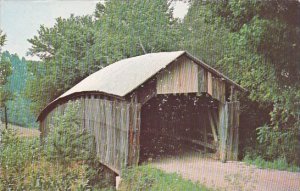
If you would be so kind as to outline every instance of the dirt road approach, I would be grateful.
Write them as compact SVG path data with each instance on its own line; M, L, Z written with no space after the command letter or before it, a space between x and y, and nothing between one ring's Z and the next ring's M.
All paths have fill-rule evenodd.
M205 157L200 154L195 154L191 155L188 155L175 158L167 158L153 161L152 165L167 172L175 172L181 175L181 176L194 182L198 182L205 185L210 188L213 188L217 190L252 191L300 191L300 173L266 169L260 169L252 165L247 165L243 162L231 161L225 163Z

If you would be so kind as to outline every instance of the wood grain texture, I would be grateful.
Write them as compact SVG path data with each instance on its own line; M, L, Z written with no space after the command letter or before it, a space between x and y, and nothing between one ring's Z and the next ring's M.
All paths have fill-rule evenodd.
M175 62L171 64L164 70L159 74L157 76L157 94L168 94L189 93L197 93L198 91L198 65L189 59L185 57L182 57Z
M225 162L227 160L238 160L238 140L239 134L238 136L239 128L239 108L240 103L236 101L237 102L227 102L224 104L220 104L219 111L220 111L219 118L219 139L220 139L219 143L220 159Z
M92 95L78 98L77 101L79 108L78 117L80 121L81 127L91 133L94 137L94 143L90 142L91 146L91 150L95 146L96 154L100 162L119 174L123 168L131 164L137 164L139 157L139 142L140 120L140 112L141 104L131 103L123 101L113 101L99 98ZM50 112L44 120L40 122L41 136L45 137L51 125L54 125L54 115L63 115L65 109L69 104L74 103L75 100L73 100L58 106ZM130 133L132 133L130 143L128 138Z
M207 71L203 68L199 66L198 69L198 95L201 95L201 93L206 93L207 91L208 82L207 81Z

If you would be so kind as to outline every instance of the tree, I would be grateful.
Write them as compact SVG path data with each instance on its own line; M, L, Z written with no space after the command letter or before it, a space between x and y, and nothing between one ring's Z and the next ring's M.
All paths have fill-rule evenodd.
M250 97L255 100L263 102L271 102L274 108L271 114L271 118L273 125L284 127L294 126L296 110L294 103L300 100L300 67L299 63L300 59L300 23L298 19L300 15L300 2L295 0L293 1L286 1L282 0L276 1L245 1L231 0L229 1L223 1L223 4L213 2L210 4L213 16L222 20L231 32L228 44L232 44L232 53L224 56L224 59L219 61L228 66L228 60L235 65L235 68L244 68L245 73L240 77L239 81L251 90Z
M25 97L24 93L27 82L28 82L29 76L27 69L28 67L28 61L24 58L21 59L17 54L10 54L7 50L1 55L10 62L13 69L11 75L7 79L6 88L10 91L12 95L10 100L6 101L6 105L8 110L7 115L8 113L8 120L10 123L19 125L23 127L32 127L37 124L35 124L35 118L32 113L27 109L31 106L31 101Z
M27 95L34 103L32 109L36 115L51 101L90 74L116 61L125 58L152 52L161 51L175 50L176 46L175 42L179 38L177 20L172 17L172 11L167 0L152 1L132 0L126 1L110 0L105 5L97 4L95 12L95 19L90 16L75 17L71 15L70 18L64 19L58 18L54 26L49 28L41 26L37 35L28 40L32 45L29 51L30 55L35 55L41 58L42 62L31 62L30 71L33 75L30 82L27 87Z
M7 127L7 114L6 101L10 99L11 95L11 93L8 89L6 85L7 84L8 76L10 76L11 72L12 72L11 65L11 63L0 53L1 58L0 63L0 107L4 107L5 111L5 119L6 129ZM3 32L0 29L0 51L1 49L1 48L4 44L5 43L6 35L1 33Z
M300 4L297 0L289 1L280 0L276 1L261 1L251 0L247 1L231 0L225 0L223 1L192 1L190 10L183 24L185 30L191 30L191 35L184 38L186 39L193 38L190 41L186 40L183 44L194 51L210 63L249 90L249 96L242 97L241 101L247 103L247 121L251 116L251 121L255 121L251 127L253 133L260 123L265 123L274 128L266 128L269 130L276 130L277 135L279 131L284 134L288 131L295 132L298 128L296 117L297 108L294 104L300 101L300 67L299 63L300 59L300 24L299 20L300 12ZM269 118L266 116L263 111L270 112ZM297 160L294 158L289 158L289 162ZM262 112L257 114L257 108ZM196 44L190 45L195 40ZM292 152L296 153L295 148ZM211 55L212 52L216 54Z
M97 32L98 31L95 45L92 49L101 51L105 56L104 60L106 60L109 64L121 59L135 56L147 53L163 51L168 51L175 50L177 47L176 43L180 38L178 20L173 17L173 11L170 7L170 3L166 0L150 1L134 0L124 1L113 0L106 2L104 10L101 5L96 7L96 13L102 11L102 15L96 21ZM100 6L100 11L98 9Z
M6 34L1 34L3 33L1 29L0 30L0 51L1 53L1 48L4 44L6 39Z
M38 31L38 35L28 40L33 45L29 50L29 54L38 56L41 60L40 62L33 62L29 63L29 70L31 74L26 90L27 97L34 102L31 108L34 114L38 114L48 103L68 89L73 85L88 75L92 71L97 70L96 66L89 60L90 56L89 47L94 44L95 32L93 28L94 22L90 16L76 17L72 15L68 19L57 18L54 26L49 28L42 25Z

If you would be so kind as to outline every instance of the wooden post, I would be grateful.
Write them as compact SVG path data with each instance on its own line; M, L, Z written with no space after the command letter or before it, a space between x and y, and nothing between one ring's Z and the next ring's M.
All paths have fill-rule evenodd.
M234 111L234 124L233 129L234 127L233 142L233 151L232 160L238 160L238 151L239 135L239 126L240 106L240 102L235 102Z
M138 165L139 160L140 140L140 120L141 108L141 104L140 104L136 102L132 101L130 105L129 122L129 130L128 134L129 140L129 145L128 164L129 166Z
M219 127L219 136L220 140L219 143L220 157L221 161L226 162L226 160L237 160L238 158L238 138L239 116L239 102L227 102L224 104L220 104Z
M120 190L119 189L122 179L120 176L116 176L116 190Z
M212 110L210 109L208 109L208 118L210 122L210 127L211 125L214 141L216 145L218 143L217 132L216 134L216 129L212 115L211 111L212 113Z
M228 129L228 107L227 103L224 104L220 103L219 108L219 140L220 138L219 145L220 159L222 162L226 162L227 145Z
M228 160L232 160L233 156L232 157L233 153L233 142L234 120L234 104L233 102L229 102L228 104L227 102L228 108L228 130L227 147L227 158Z

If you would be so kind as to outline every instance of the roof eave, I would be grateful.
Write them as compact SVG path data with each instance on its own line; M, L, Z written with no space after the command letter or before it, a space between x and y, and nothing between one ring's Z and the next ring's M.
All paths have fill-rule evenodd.
M52 106L57 105L55 104L63 103L73 98L77 98L84 95L90 94L97 95L101 95L109 97L111 97L115 98L119 100L125 100L125 97L123 97L107 93L99 91L82 91L80 92L76 92L61 98L59 97L51 102L42 110L38 116L36 121L41 121L43 119L44 113L48 111L49 110L51 110Z

